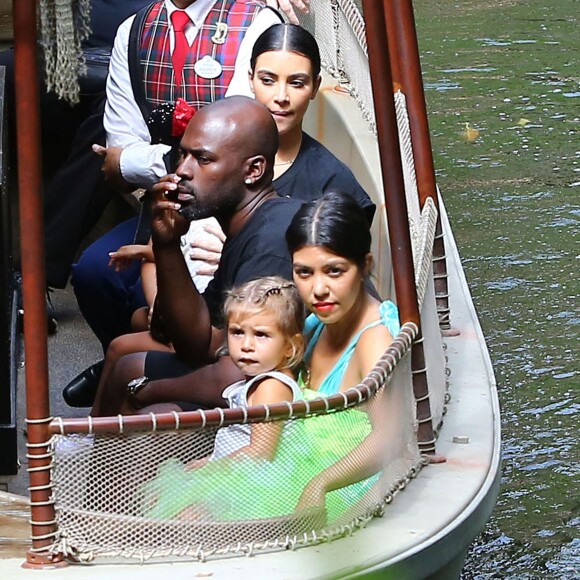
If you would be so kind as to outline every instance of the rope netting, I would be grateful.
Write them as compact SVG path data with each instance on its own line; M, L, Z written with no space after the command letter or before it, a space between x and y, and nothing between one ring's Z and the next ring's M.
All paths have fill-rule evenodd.
M47 90L54 92L61 98L73 103L77 103L79 99L79 86L78 77L86 74L86 66L81 44L90 35L90 0L39 0L40 24L40 43L43 48Z
M355 99L363 117L367 122L372 133L376 135L376 127L365 30L364 20L355 0L312 0L309 14L299 14L300 24L311 32L317 40L320 48L322 62L325 69L339 80L341 84Z
M56 423L63 434L55 434L50 442L54 455L52 481L59 536L51 549L83 562L99 556L147 559L187 557L200 560L228 554L249 554L258 550L292 548L342 536L369 522L418 471L423 464L416 441L415 405L410 386L410 354L405 354L417 329L412 330L405 326L394 350L387 353L365 383L343 395L318 400L319 414L311 413L317 399L288 405L287 419L232 421L230 410L220 412L222 426L208 424L200 412L174 416L180 428L106 431L91 428L89 433L72 433L65 420ZM251 429L252 453L240 448ZM186 416L199 419L197 427L186 427Z

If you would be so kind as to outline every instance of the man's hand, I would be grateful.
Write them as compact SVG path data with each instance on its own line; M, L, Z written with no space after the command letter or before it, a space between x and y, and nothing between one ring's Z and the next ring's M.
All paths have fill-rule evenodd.
M190 259L203 261L206 265L197 268L197 275L213 275L218 268L221 257L222 250L226 237L219 225L212 221L203 225L203 229L213 236L209 239L194 239L189 243L192 249L188 254Z
M120 167L120 159L123 148L119 147L104 147L97 144L93 144L92 149L96 154L104 158L101 170L103 173L106 182L121 193L128 193L136 189L123 178Z
M153 240L156 245L166 245L179 244L181 236L185 235L189 227L189 221L178 213L178 210L182 208L180 203L172 200L176 198L177 183L181 180L176 174L171 174L164 177L150 189L153 194L152 213L152 236Z
M279 9L285 13L289 20L294 24L300 24L293 8L296 8L302 12L307 13L309 12L309 8L310 0L266 0L266 4L276 9Z

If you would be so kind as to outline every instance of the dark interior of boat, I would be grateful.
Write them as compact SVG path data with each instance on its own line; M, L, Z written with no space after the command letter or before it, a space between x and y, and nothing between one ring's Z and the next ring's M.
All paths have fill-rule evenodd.
M0 358L3 362L0 366L0 449L0 475L14 475L17 471L16 404L16 380L17 342L16 338L17 324L17 297L14 276L14 256L12 242L12 228L11 205L8 193L8 165L6 143L7 139L5 117L4 94L5 84L4 69L0 73L0 279Z

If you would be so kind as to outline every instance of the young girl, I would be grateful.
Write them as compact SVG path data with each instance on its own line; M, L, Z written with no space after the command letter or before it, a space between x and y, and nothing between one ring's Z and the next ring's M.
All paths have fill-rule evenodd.
M229 292L224 308L227 325L227 351L232 360L245 376L245 380L234 383L224 390L223 395L231 408L273 404L285 401L291 402L303 398L291 371L302 359L304 343L301 331L304 320L304 306L294 284L279 277L274 276L251 281ZM212 454L202 459L191 462L185 466L176 459L169 460L160 466L157 477L143 486L140 491L142 505L154 504L144 512L151 517L195 517L196 505L203 505L202 511L217 519L229 519L233 516L231 502L221 501L227 485L227 475L231 470L224 470L224 463L229 464L234 457L238 466L266 462L274 461L282 431L282 422L239 424L220 428L217 433ZM284 430L292 429L292 423L288 423Z

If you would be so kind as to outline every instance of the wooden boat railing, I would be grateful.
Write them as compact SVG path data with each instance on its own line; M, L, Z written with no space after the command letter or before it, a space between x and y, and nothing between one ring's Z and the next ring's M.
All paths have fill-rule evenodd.
M400 88L405 95L408 114L420 205L423 206L427 198L431 198L438 209L438 195L424 92L415 23L411 0L385 3L385 21L388 37L391 66L394 89ZM433 253L435 291L440 327L443 331L450 331L451 327L444 239L440 217L438 215Z

